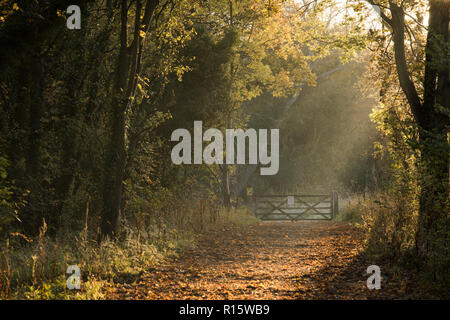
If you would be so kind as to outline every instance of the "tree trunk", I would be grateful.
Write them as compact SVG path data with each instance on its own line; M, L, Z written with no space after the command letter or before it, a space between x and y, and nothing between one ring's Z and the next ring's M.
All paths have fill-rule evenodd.
M223 203L226 208L230 208L231 206L231 200L230 191L229 178L230 178L228 166L225 162L221 167L222 175L222 187Z
M421 132L420 137L422 148L419 168L420 190L419 202L420 204L418 229L416 239L416 245L419 258L426 265L437 267L433 257L448 255L448 248L450 241L448 233L449 227L449 185L448 181L449 157L448 158L449 150L446 132L436 133L432 134ZM433 270L436 275L440 273L438 270Z
M118 231L120 213L121 213L123 189L123 182L125 174L127 153L126 150L126 124L127 114L131 106L134 96L140 69L143 50L143 37L139 36L142 31L147 32L150 28L150 22L160 1L158 0L146 0L145 13L141 15L142 7L141 0L136 0L135 5L135 17L132 43L128 47L128 16L129 8L127 0L122 0L120 5L121 13L120 47L117 72L112 101L113 112L112 113L112 132L105 159L105 172L103 190L103 207L101 227L102 238L113 237Z
M42 106L42 79L43 79L41 62L38 55L34 55L29 65L28 65L30 72L24 83L28 92L25 102L29 107L29 115L28 119L29 123L27 147L25 155L26 163L26 177L28 181L26 188L30 191L25 208L22 210L23 228L29 234L36 234L39 225L42 221L43 215L41 208L39 198L42 193L43 184L42 183L41 152L41 140L42 130L41 126ZM39 51L41 47L37 47Z
M113 237L117 231L120 214L120 210L122 198L122 188L125 165L125 114L123 106L125 104L118 99L114 99L115 103L114 104L118 110L113 115L112 135L106 158L103 200L103 212L101 228L102 236L105 237Z
M426 48L425 73L423 84L424 92L422 101L419 96L408 68L405 51L405 14L402 7L390 0L389 7L391 14L391 19L381 9L379 14L385 22L391 26L393 33L395 60L400 85L407 99L418 127L421 156L419 163L420 194L419 218L416 245L418 257L422 264L435 275L446 275L449 271L439 270L440 266L448 267L448 261L449 231L449 157L448 128L450 123L448 114L450 93L449 82L448 50L449 32L449 18L450 0L430 0L429 19ZM377 4L372 0L367 0L372 4Z
M450 5L449 1L435 0L430 2L430 8L429 29L427 38L424 87L424 99L421 110L421 120L419 124L419 138L421 147L420 172L420 200L419 220L416 244L420 260L430 267L434 275L442 274L442 270L438 270L440 263L434 257L445 257L448 253L449 237L448 233L449 219L449 153L448 134L449 116L438 109L450 110L449 101L449 65L444 63L438 64L436 56L445 53L448 47L449 33L449 11Z
M122 0L121 5L121 21L120 46L118 66L112 101L113 112L112 117L112 132L105 159L105 171L103 191L103 208L101 230L103 237L113 237L117 231L120 214L120 206L122 198L122 187L125 164L125 117L127 101L124 92L126 91L129 68L128 45L127 46L128 33L127 29L128 17L128 5L126 0Z

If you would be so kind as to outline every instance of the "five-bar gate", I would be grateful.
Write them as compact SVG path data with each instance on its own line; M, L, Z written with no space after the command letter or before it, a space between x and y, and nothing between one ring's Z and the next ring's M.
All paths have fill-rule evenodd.
M291 195L272 195L254 196L254 212L256 217L262 220L289 220L293 221L302 220L331 220L337 215L339 207L338 202L338 196L337 192L333 192L329 194Z

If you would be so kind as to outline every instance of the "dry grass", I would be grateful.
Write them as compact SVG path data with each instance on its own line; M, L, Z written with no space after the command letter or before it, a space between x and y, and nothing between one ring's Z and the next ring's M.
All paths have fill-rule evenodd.
M207 199L193 200L189 202L173 199L159 204L147 203L131 209L131 215L122 218L121 230L116 239L97 242L97 234L88 228L87 223L84 229L76 234L67 233L56 238L51 238L46 235L47 226L44 220L38 238L25 241L23 237L13 236L2 246L0 254L0 298L9 299L100 299L104 298L103 288L108 284L122 282L131 282L143 272L166 257L175 256L187 248L193 247L197 240L197 235L207 231L221 228L226 225L239 225L251 223L257 220L245 209L227 211ZM80 267L82 275L82 289L77 291L66 289L66 270L69 265L76 265Z

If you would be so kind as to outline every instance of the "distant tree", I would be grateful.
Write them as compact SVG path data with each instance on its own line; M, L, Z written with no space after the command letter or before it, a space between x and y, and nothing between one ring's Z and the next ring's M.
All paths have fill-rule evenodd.
M295 4L282 1L250 1L216 0L204 4L198 14L199 23L208 26L215 42L222 41L229 49L224 61L220 65L222 82L215 90L217 99L215 103L220 105L219 116L216 126L222 128L237 128L246 126L246 119L242 113L242 104L266 92L276 97L294 95L301 83L314 84L315 78L308 63L327 51L318 49L316 39L325 26L315 19L313 14L305 18L298 14L300 9ZM229 207L231 202L231 185L233 165L221 164L214 169L215 176L219 178L224 206ZM315 11L311 8L306 10Z

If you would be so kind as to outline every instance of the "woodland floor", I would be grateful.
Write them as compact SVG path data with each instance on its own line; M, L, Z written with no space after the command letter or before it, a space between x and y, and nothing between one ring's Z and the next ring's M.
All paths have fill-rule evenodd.
M347 224L327 221L302 221L300 222L262 222L244 227L227 228L220 231L208 233L201 237L197 246L193 249L185 251L177 258L168 259L153 269L149 270L132 283L121 283L107 289L107 299L401 299L434 298L416 287L413 280L394 278L389 268L379 263L383 279L380 290L368 290L366 286L367 275L366 270L369 265L376 264L370 261L361 253L363 236L359 230Z

